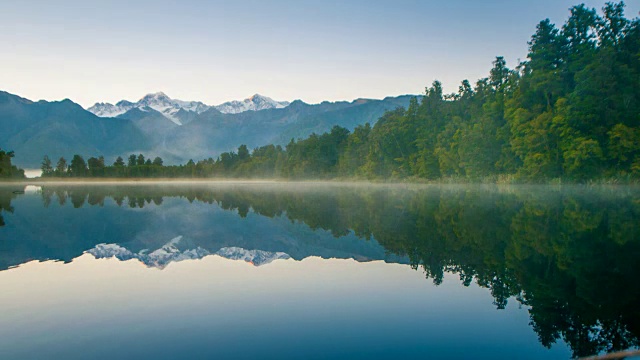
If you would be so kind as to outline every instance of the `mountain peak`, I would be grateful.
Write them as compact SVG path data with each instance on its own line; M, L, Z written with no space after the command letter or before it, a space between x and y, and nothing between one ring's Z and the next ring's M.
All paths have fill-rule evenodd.
M178 125L182 124L176 114L182 110L194 112L200 114L211 107L198 101L185 101L172 99L163 92L161 91L154 93L150 93L141 98L138 102L133 103L123 99L114 105L107 103L97 103L93 106L87 109L89 111L100 117L115 117L124 114L133 109L139 109L143 111L146 109L152 109L159 112L164 116Z
M245 101L260 102L265 102L263 101L278 103L286 103L286 101L280 102L276 101L269 97L257 93L246 99L245 100Z
M87 109L89 111L100 117L115 117L124 114L134 108L144 109L145 108L151 108L159 112L180 126L182 124L176 115L180 110L189 111L199 114L213 107L197 101L184 101L170 98L166 93L159 91L160 92L150 93L145 95L137 102L133 103L126 100L121 100L114 105L110 103L103 103L99 102ZM237 100L226 102L213 108L223 113L229 113L234 114L246 111L253 111L284 108L290 104L288 101L276 101L266 96L257 93L241 101Z
M160 91L161 92L151 93L150 93L144 96L141 100L141 101L147 99L154 99L171 100L164 92Z
M146 95L138 101L138 104L159 104L168 105L172 103L172 99L168 97L165 93L161 92L157 92L155 93L151 93Z
M287 101L277 101L257 93L241 101L236 100L223 103L215 107L218 110L223 113L229 113L234 114L246 111L255 111L269 109L277 109L287 107L290 103Z
M131 102L126 100L121 100L114 105L116 106L127 107L131 107L135 104ZM104 105L106 103L99 103ZM106 104L108 104L107 102Z

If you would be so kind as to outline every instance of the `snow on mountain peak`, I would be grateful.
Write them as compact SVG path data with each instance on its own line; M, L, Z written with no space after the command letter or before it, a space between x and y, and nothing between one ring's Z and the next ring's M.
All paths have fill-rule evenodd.
M96 103L91 107L87 109L87 110L100 117L115 117L124 113L129 110L133 107L130 103L124 103L121 101L115 105L108 103Z
M249 101L254 102L258 101L273 100L269 98L256 93L250 97L244 100L245 101Z
M174 103L180 100L175 101L168 97L165 93L161 92L156 93L152 93L146 95L138 101L138 104L144 103L151 104L162 105L171 107L177 104Z
M136 108L144 110L145 106L161 113L176 124L181 125L180 120L175 116L177 112L183 109L187 111L193 111L197 113L204 112L211 107L201 102L193 101L185 101L172 99L163 92L149 93L135 103L124 100L120 101L115 105L108 103L98 103L87 109L89 111L100 117L114 117L123 114L131 109Z
M256 93L252 96L241 101L236 100L223 103L215 107L219 111L223 113L229 113L234 114L246 111L255 111L267 109L283 108L291 104L287 101L276 101L268 97Z
M114 105L110 103L97 103L87 109L89 111L100 117L115 117L125 113L134 108L142 109L148 107L161 113L175 123L181 125L180 121L176 115L181 109L198 113L202 113L212 107L198 101L187 101L172 99L163 92L157 92L145 95L141 99L134 103L126 100L121 100ZM247 111L254 111L277 108L283 108L291 104L287 101L276 101L270 98L256 93L252 96L241 101L235 100L221 104L215 107L219 112L235 114Z

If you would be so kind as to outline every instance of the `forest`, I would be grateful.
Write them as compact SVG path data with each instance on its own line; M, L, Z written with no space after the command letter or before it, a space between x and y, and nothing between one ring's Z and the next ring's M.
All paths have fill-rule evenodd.
M86 163L82 156L76 154L69 165L63 157L54 165L46 156L42 164L43 176L102 177L226 177L302 179L311 178L410 179L506 182L539 182L608 180L634 182L640 178L640 18L627 19L624 14L624 2L606 4L600 13L582 4L571 8L569 18L558 28L547 19L540 22L530 40L527 59L510 69L503 57L496 57L488 77L479 80L473 85L467 80L462 81L456 93L445 94L439 80L426 89L424 96L413 98L408 107L387 112L372 126L368 124L358 126L352 131L336 126L328 133L311 135L305 139L291 140L286 146L268 145L250 150L244 145L216 157L177 166L164 166L161 158L147 159L142 154L130 156L127 163L119 157L113 165L105 165L103 158L90 158Z

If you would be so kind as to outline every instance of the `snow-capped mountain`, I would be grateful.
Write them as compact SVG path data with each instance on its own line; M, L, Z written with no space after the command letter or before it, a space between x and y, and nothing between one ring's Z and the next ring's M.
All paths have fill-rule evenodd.
M162 92L159 92L154 94L149 94L142 98L137 104L142 110L146 107L156 110L177 124L181 125L180 120L174 115L182 109L188 111L192 111L198 113L204 112L211 107L199 101L184 101L170 98Z
M107 103L97 103L87 109L87 110L100 117L114 117L124 114L128 111L135 108L139 109L143 111L150 109L156 110L178 125L183 125L176 114L181 110L191 111L199 114L212 107L198 101L187 101L172 99L162 92L156 92L158 93L148 94L135 103L129 101L123 100L115 104ZM253 111L276 108L283 108L291 104L287 101L276 101L268 97L256 94L248 98L241 101L236 100L227 102L214 107L219 111L223 113L235 114L250 110Z
M120 260L124 261L132 259L136 259L143 263L148 267L165 268L169 263L187 260L200 259L209 255L216 255L233 260L242 260L256 266L260 266L279 259L291 259L288 254L281 252L270 252L259 250L248 250L237 247L230 247L222 248L214 253L200 247L193 249L180 250L177 245L182 241L182 236L178 236L167 243L157 250L150 252L146 249L136 253L116 244L99 244L86 252L91 254L97 258L107 258L114 257Z
M87 109L89 111L100 117L115 117L135 107L135 104L125 100L122 100L114 105L109 103L96 103L91 107Z
M268 97L257 94L241 101L236 100L227 102L214 107L222 113L229 113L234 114L246 111L255 111L267 109L280 108L284 108L291 103L287 101L276 101Z
M148 94L135 103L123 100L114 105L109 103L98 103L87 109L89 111L100 117L114 117L125 113L133 108L137 108L143 111L150 109L156 110L175 123L181 125L181 120L175 115L181 110L192 111L198 113L202 113L211 107L199 101L187 101L172 99L162 92L158 92L153 94Z

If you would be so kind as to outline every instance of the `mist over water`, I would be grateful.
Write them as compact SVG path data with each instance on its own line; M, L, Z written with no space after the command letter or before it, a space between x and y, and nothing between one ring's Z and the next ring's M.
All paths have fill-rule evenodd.
M564 358L638 347L640 315L636 305L640 295L637 277L640 272L640 190L632 187L445 185L193 181L159 183L133 182L41 183L37 186L0 185L0 282L6 294L0 301L0 347L10 358L31 358L46 355L74 358L108 358L117 350L120 357L229 357L376 358L429 356L436 358Z

